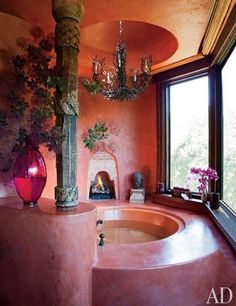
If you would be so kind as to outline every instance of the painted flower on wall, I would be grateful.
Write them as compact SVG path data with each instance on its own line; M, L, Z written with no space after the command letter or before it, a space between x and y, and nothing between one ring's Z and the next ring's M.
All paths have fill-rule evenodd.
M100 121L99 121L95 123L94 127L92 127L88 129L88 133L84 136L83 141L85 147L92 151L95 147L96 145L99 141L107 139L109 136L108 132L108 128L104 122Z

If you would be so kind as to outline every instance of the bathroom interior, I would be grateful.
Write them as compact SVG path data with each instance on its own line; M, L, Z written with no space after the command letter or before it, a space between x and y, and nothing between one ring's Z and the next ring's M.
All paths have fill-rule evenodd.
M169 0L165 1L85 0L0 0L0 7L0 248L0 306L196 306L220 304L236 305L236 215L235 196L226 197L235 179L236 164L234 154L229 155L230 175L225 169L224 156L236 148L225 143L223 112L225 93L224 72L230 65L231 79L235 79L236 0ZM14 127L21 128L21 116L16 119L13 126L5 124L4 110L9 102L6 92L10 90L11 84L5 71L9 71L11 53L23 55L28 50L23 45L22 36L32 42L32 28L40 27L44 37L53 37L53 48L50 54L50 62L61 70L66 89L61 91L58 84L55 99L55 114L50 120L65 132L60 153L55 153L43 145L39 146L46 168L45 185L37 203L25 203L18 194L13 179L13 170L5 171L3 161L11 150ZM141 70L148 80L148 86L142 78L145 88L133 99L124 91L122 98L110 99L104 94L105 90L91 91L92 85L97 85L96 77L100 77L99 86L106 83L108 94L112 84L112 72L117 58L116 72L119 66L118 40L126 45L127 59L125 77L132 75L134 88ZM191 167L209 167L216 170L218 175L214 182L209 181L207 194L216 195L218 206L214 206L209 198L205 201L196 187L186 187L186 182L183 178L188 176ZM207 100L200 91L191 92L188 102L190 108L179 101L176 108L172 105L172 87L182 83L185 93L189 82L200 79L207 84ZM173 147L177 142L182 145L183 131L173 129L174 123L171 119L178 117L185 125L193 120L200 125L203 121L203 128L194 128L194 142L173 155ZM85 138L97 124L104 125L103 137L91 148ZM190 109L201 109L201 100L205 100L205 112L194 116ZM191 147L199 157L203 151L208 162L200 165L201 158L191 155ZM96 64L100 65L103 58L108 68L96 73ZM231 140L235 139L235 123L232 123ZM134 179L136 173L142 174L138 186ZM235 100L232 81L230 92L231 100ZM137 70L132 67L139 67L142 55L145 63ZM206 136L203 144L200 133L203 129ZM172 167L176 163L175 174Z

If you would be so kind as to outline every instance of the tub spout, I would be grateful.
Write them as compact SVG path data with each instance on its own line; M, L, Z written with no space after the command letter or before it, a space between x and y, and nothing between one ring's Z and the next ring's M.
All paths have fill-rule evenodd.
M98 224L103 224L103 220L99 219L96 221L96 226L100 225Z
M105 234L104 233L100 233L99 235L100 241L99 242L99 246L104 246L105 241L104 243Z

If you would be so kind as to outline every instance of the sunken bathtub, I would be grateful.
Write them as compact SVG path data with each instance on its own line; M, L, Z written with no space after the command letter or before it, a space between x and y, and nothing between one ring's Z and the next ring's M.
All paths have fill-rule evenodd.
M142 243L154 241L166 238L184 229L184 221L178 217L172 214L151 209L146 209L130 207L124 207L122 208L110 208L99 210L98 208L98 216L103 222L102 226L98 226L98 236L103 232L105 236L104 243L119 244L126 243Z
M233 279L231 258L224 255L229 253L227 244L209 218L204 214L200 214L190 211L165 207L157 204L133 205L122 203L118 205L109 205L101 203L97 205L97 219L102 219L104 223L97 226L97 234L104 233L105 237L103 246L97 246L97 258L92 270L92 292L93 306L164 306L205 305L212 287L219 288L223 286L231 286Z

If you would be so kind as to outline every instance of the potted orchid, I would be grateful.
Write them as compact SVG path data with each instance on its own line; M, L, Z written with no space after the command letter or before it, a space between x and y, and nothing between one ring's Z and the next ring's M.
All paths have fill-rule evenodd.
M209 167L205 169L201 168L192 167L190 170L190 174L187 177L187 187L188 185L188 188L192 181L198 180L198 190L201 196L202 201L205 202L207 201L207 197L208 189L209 182L214 181L216 182L219 178L217 173L216 170L213 169Z

